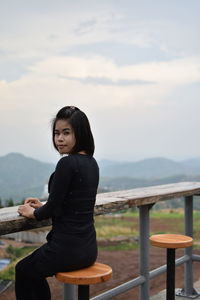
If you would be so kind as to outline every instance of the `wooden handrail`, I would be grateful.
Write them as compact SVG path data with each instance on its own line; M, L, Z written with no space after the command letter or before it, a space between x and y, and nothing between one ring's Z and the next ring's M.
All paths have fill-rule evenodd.
M195 195L200 195L200 182L182 182L178 183L162 185L124 190L115 192L103 193L97 195L97 199L95 207L95 215L98 215L115 212L133 207L156 203L160 201L169 200L175 198L190 196ZM14 206L0 209L0 235L31 229L43 227L51 224L51 220L38 221L24 218L18 215L17 210L18 206Z

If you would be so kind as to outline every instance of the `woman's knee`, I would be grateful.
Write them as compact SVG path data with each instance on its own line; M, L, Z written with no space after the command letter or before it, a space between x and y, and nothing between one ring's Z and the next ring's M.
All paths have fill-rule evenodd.
M23 259L16 264L15 268L16 276L21 276L19 277L27 278L31 277L32 270L30 261L27 258Z

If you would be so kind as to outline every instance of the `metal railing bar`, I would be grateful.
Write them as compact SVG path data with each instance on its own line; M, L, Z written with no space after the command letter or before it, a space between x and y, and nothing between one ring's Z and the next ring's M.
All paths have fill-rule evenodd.
M200 261L200 255L193 254L192 257L192 261Z
M91 300L104 300L111 299L113 297L123 293L127 291L144 283L145 281L145 280L144 276L141 276L134 279L120 285L103 293L96 296L90 299Z

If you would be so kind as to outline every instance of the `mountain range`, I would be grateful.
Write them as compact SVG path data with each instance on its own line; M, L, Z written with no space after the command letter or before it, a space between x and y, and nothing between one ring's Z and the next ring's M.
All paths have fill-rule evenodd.
M113 161L115 162L104 160L99 162L100 167L102 176L111 177L122 177L126 176L127 177L149 179L164 178L172 176L183 175L196 175L200 174L200 157L192 159L179 162L165 158L161 157L154 158L150 158L139 161L133 162L119 162Z
M99 192L124 189L161 184L184 181L200 181L200 158L196 158L179 162L161 157L156 157L134 162L121 162L106 160L97 161L100 167L100 179ZM2 200L12 198L15 202L20 201L24 198L30 196L37 197L41 197L44 191L44 187L47 183L50 175L55 169L55 165L50 163L45 163L18 153L11 153L0 157L0 197Z

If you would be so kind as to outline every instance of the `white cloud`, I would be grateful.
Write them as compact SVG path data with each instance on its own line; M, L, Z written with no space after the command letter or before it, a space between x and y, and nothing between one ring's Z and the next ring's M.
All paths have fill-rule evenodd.
M3 111L12 108L25 114L31 111L37 112L37 118L42 117L48 112L50 113L62 105L71 104L83 107L93 111L97 110L106 106L112 108L127 106L131 109L132 107L140 109L144 109L149 106L159 106L163 104L164 98L166 106L166 98L178 87L200 81L200 57L195 57L164 62L145 63L127 66L118 66L114 62L103 57L96 56L91 58L71 57L52 57L38 63L30 67L27 74L17 80L8 83L4 81L0 81L0 100ZM95 84L95 80L99 78L106 78L116 83L115 85L110 84ZM95 78L92 82L83 82L79 79ZM129 85L120 85L120 80L125 81L129 81ZM131 79L134 83L131 85ZM41 103L45 104L40 107Z
M37 63L29 68L30 76L45 77L47 78L52 77L67 77L82 79L91 77L98 78L106 78L113 81L126 80L139 80L151 83L165 83L174 85L183 84L199 81L200 79L200 57L183 58L162 62L153 62L124 66L119 66L114 63L114 61L98 56L87 58L58 56L60 57L52 57Z

